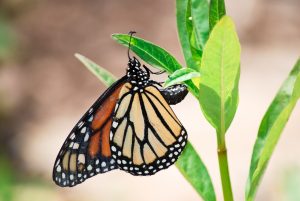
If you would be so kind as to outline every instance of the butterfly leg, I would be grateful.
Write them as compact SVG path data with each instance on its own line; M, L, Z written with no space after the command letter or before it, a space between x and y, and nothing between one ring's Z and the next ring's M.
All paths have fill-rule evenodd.
M147 66L143 65L143 67L146 71L149 76L151 72L151 74L159 75L162 74L166 72L165 70L156 72L151 71Z

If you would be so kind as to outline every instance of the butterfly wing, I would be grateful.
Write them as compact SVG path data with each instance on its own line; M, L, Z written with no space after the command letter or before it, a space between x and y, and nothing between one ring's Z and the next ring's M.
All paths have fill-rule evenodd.
M64 187L67 186L74 186L95 175L99 173L103 173L111 170L117 168L115 161L112 157L110 148L109 135L111 129L112 117L116 103L118 99L120 91L126 81L126 77L122 78L105 91L79 121L75 127L74 127L65 141L56 159L53 171L53 179L57 185Z
M187 139L187 135L186 131L158 89L154 86L148 86L141 90L132 90L132 84L126 83L122 88L119 97L118 103L116 107L110 135L112 155L116 160L119 168L124 170L134 175L150 175L154 174L158 171L166 168L173 164L185 147Z

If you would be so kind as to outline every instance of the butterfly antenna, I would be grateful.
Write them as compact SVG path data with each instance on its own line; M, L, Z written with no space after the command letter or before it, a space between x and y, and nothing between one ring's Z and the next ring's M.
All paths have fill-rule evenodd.
M130 54L131 42L133 34L137 33L135 31L131 31L127 34L130 35L130 38L128 46L128 59L131 60Z

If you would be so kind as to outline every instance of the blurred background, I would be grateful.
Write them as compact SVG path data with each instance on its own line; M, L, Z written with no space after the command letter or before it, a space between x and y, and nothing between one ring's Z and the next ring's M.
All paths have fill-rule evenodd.
M106 88L73 56L77 52L90 58L119 77L124 75L127 60L125 48L115 43L109 36L113 33L126 33L131 30L137 31L139 36L160 45L177 57L180 62L184 63L176 31L175 0L162 1L154 0L25 0L0 0L0 193L0 201L77 201L81 200L94 201L134 201L199 200L197 194L183 178L174 166L151 177L135 177L120 171L113 171L90 179L75 188L58 188L52 181L51 177L54 160L64 140L78 119ZM260 121L268 106L300 54L300 0L263 0L241 1L227 0L227 13L235 20L242 46L242 62L240 86L240 104L235 118L227 135L230 167L234 192L237 201L244 200L244 189L248 172L252 150ZM290 119L268 167L256 199L262 201L300 200L299 193L300 180L299 133L300 105L297 105ZM189 137L206 164L213 179L218 200L222 200L222 196L216 151L216 140L214 131L201 114L199 106L192 96L188 96L182 103L173 108L189 132Z

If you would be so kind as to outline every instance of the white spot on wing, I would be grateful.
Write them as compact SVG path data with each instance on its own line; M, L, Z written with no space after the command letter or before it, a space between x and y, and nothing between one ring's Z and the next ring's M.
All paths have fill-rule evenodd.
M89 134L86 134L84 138L84 141L87 142L89 138Z
M70 175L70 180L73 180L74 178L74 176L72 175Z
M78 158L78 162L84 164L85 164L85 155L83 154L79 154Z
M59 166L61 165L57 166L56 170L57 172L61 172L61 166Z
M83 126L84 122L82 121L78 123L78 128L81 128Z
M86 131L86 127L84 127L81 129L81 133L85 133Z
M58 159L55 166L58 166L60 162L60 159Z
M79 143L74 143L73 148L74 149L78 149L79 147Z
M70 137L71 140L74 140L75 138L75 133L72 133Z
M116 147L114 146L112 146L111 149L114 153L116 151Z
M114 121L112 125L113 128L116 128L118 125L118 123Z
M90 164L87 168L88 171L91 171L92 170L92 166Z
M93 116L92 114L88 120L90 122L92 122L93 118Z

